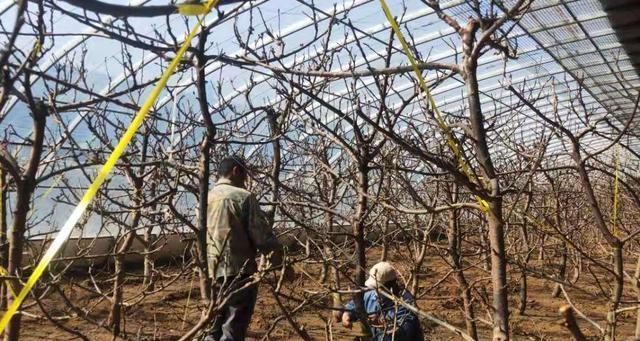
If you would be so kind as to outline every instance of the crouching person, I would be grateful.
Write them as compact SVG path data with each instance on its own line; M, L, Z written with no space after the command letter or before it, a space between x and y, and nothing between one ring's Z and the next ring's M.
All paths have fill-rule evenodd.
M365 283L367 290L364 294L364 306L374 341L407 341L424 340L418 317L412 311L385 296L380 292L384 291L392 295L410 305L415 306L415 301L412 295L401 286L398 280L396 271L389 262L380 262L373 266L369 272L370 276ZM353 322L358 321L361 317L357 315L354 301L350 301L346 306L341 318L343 325L348 328L352 327Z
M281 266L283 249L265 219L255 195L244 188L248 175L248 170L244 160L237 157L228 157L221 161L218 170L219 179L208 195L207 222L207 255L210 276L215 280L222 295L229 295L225 303L215 318L213 324L204 339L206 341L244 341L253 314L258 292L258 286L252 276L257 270L256 256L258 252L271 256L271 264L275 267ZM285 279L290 279L293 275L291 268L285 268Z

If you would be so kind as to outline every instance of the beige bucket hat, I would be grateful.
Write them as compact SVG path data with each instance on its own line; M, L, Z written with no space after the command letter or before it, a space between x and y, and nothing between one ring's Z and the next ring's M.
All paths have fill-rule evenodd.
M373 289L377 288L390 281L397 279L397 273L393 266L388 262L379 262L372 267L369 272L369 277L366 281L365 284L366 287Z

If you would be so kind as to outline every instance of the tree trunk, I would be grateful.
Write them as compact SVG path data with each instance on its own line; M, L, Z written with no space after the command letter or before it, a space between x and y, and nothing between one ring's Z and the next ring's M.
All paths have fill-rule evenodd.
M383 248L381 256L380 261L387 261L388 259L388 253L389 241L387 236L389 228L389 219L386 219L382 229L382 238Z
M119 247L116 240L115 251L115 264L113 289L111 303L111 309L108 320L108 324L112 329L112 334L115 338L125 329L120 327L123 320L123 307L124 267L124 263L126 255L137 236L137 232L142 216L142 211L141 206L144 200L143 193L143 189L144 183L143 179L144 171L144 166L142 166L138 176L129 168L126 169L129 173L134 190L133 197L133 203L136 208L133 212L131 223L124 227L127 229L124 236L124 240ZM146 148L148 145L148 129L143 136L141 155L141 162L144 163L146 159Z
M545 259L546 241L547 238L546 234L541 236L541 240L539 248L538 259L538 261L542 261Z
M153 248L153 244L155 240L154 236L152 232L152 228L147 228L149 229L145 229L144 236L144 274L144 279L143 286L145 291L152 291L154 288L154 262L152 252Z
M531 256L531 249L529 241L528 228L528 220L523 218L520 230L524 255L523 262L521 270L518 311L520 315L525 315L525 311L526 311L528 294L527 269ZM528 214L532 199L533 186L530 181L529 186L529 193L527 196L527 200L524 209L525 214Z
M274 110L268 110L267 113L269 124L271 143L273 151L271 173L271 197L270 199L273 205L267 212L267 216L270 226L273 226L275 222L275 218L277 211L277 204L279 200L280 185L281 157L281 152L280 137L282 134L278 120L279 116ZM307 256L310 250L306 250ZM308 237L307 239L307 244L309 244ZM310 249L310 246L306 247Z
M555 188L555 182L550 176L548 180L551 185L554 193L555 210L554 217L555 221L554 222L557 228L559 229L563 226L561 212L566 212L566 210L563 210L561 204L560 195ZM561 260L557 279L563 282L566 278L566 274L567 260L568 252L566 243L563 239L561 242ZM552 293L552 297L555 298L559 297L561 292L561 284L556 282L554 289ZM567 217L565 213L564 221L567 221Z
M199 194L198 221L198 229L196 232L196 242L197 264L199 273L201 298L208 301L211 297L212 283L212 277L215 274L209 274L207 258L207 219L208 197L210 173L210 156L211 148L215 140L217 131L210 114L208 104L206 88L206 75L205 71L206 63L206 59L204 54L206 49L206 43L209 32L207 29L202 29L198 43L198 50L195 54L196 70L196 85L198 97L198 102L205 126L206 130L206 134L201 145L201 152L198 170L198 188Z
M559 308L559 315L563 318L564 322L563 321L564 326L568 329L572 336L575 341L587 341L587 339L580 329L578 324L573 313L573 309L570 305L566 305Z
M19 270L21 266L24 244L24 236L27 217L29 210L29 203L31 194L24 184L17 187L16 196L16 204L14 212L14 219L9 237L9 255L7 268L7 272L12 276L20 276ZM19 340L20 336L20 328L21 314L15 314L8 325L5 331L5 341L12 341ZM20 282L16 280L6 282L13 287L14 292L19 292L21 288ZM10 290L7 290L7 305L11 305L14 298Z
M484 270L488 272L491 271L491 255L489 242L487 240L488 231L487 231L485 222L481 222L481 225L478 227L479 233L481 251L479 254L482 259L483 266Z
M558 274L558 280L562 281L566 280L566 276L567 258L568 257L567 252L567 247L566 242L562 241L561 244L561 259L560 266ZM557 283L556 284L552 293L552 297L555 298L559 297L559 296L561 292L561 284Z
M355 282L358 287L363 287L367 278L366 267L366 253L365 230L365 223L364 219L368 205L368 169L365 164L360 164L358 168L358 198L357 207L352 222L352 226L355 243L356 252L355 273ZM364 305L364 294L361 292L355 295L354 300L357 314L361 317L360 321L363 326L363 332L366 336L370 334L370 330L366 312Z
M634 288L636 292L636 296L638 301L640 301L640 253L637 260L636 267L633 279ZM639 307L636 312L636 321L635 332L634 334L636 338L640 338L640 307Z
M150 224L152 225L145 229L143 238L144 244L144 279L143 286L145 291L152 291L155 286L154 257L152 253L154 246L155 238L153 234L153 230L154 224ZM150 192L152 198L156 196L156 185L152 183L151 185ZM151 209L155 211L158 206L154 204Z
M509 340L509 327L508 320L509 316L507 294L507 284L506 263L504 243L504 223L502 213L502 199L499 181L494 168L489 151L479 93L479 88L477 78L477 59L471 56L469 50L473 43L473 39L478 23L470 20L470 26L466 29L467 34L463 35L464 49L466 51L463 66L469 109L469 117L475 141L475 150L477 158L488 187L490 197L485 198L489 206L486 213L488 223L491 264L491 274L493 290L494 319L493 324L493 341Z
M0 166L0 265L3 269L7 268L8 255L7 240L7 228L6 203L7 195L6 174L3 167ZM6 295L7 289L5 281L0 281L0 310L5 311L7 307L6 302Z
M424 228L421 242L419 244L419 252L414 264L413 269L411 285L411 292L414 296L418 294L420 280L418 275L422 273L422 267L424 260L426 256L427 247L430 237L430 232L436 220L436 215L431 215L429 222ZM417 217L414 217L417 231L419 228L419 221Z
M131 223L128 227L128 231L125 233L124 240L120 246L115 245L115 262L113 292L111 302L111 308L108 320L108 324L112 329L112 335L115 337L120 335L121 331L122 313L122 309L124 278L124 262L126 255L136 238L136 232L141 220L142 213L140 207L143 200L142 188L143 184L142 178L139 178L132 174L132 179L134 188L133 201L135 206L139 208L133 212ZM143 146L142 153L142 160L144 163L145 153L145 149ZM142 145L146 145L146 137Z
M465 277L461 262L461 257L458 246L459 233L458 222L458 211L453 209L448 212L448 231L447 235L448 243L449 259L453 267L458 284L461 291L465 315L465 321L467 334L476 340L478 339L477 328L475 321L475 314L472 301L472 294L471 289ZM454 183L451 198L451 203L454 203L457 199L457 187Z
M334 259L334 254L330 238L331 238L333 230L333 215L328 212L324 212L324 223L327 232L325 235L324 251L326 259L323 265L321 280L323 284L328 282L331 289L335 290L331 295L332 303L331 301L332 315L335 318L339 318L341 314L342 304L341 295L337 292L340 288L340 281L339 272L335 265L330 266L329 261Z
M11 231L9 238L9 244L7 270L10 276L16 276L20 279L20 271L24 246L24 236L31 199L36 185L36 175L40 164L46 123L46 108L40 108L43 110L34 110L32 114L33 122L33 144L27 168L21 178L13 178L16 185L16 200ZM5 341L18 341L20 334L20 328L21 314L15 314L5 329ZM15 292L19 292L21 289L20 281L17 280L6 282L12 286ZM6 304L10 306L13 302L13 297L8 289L6 295L7 299Z
M605 341L612 341L616 339L616 332L617 320L616 311L618 308L622 295L624 278L623 275L623 261L622 246L614 246L612 249L615 275L614 277L615 281L612 290L611 298L608 307L607 319L605 334Z
M507 287L506 262L504 244L504 224L502 220L502 200L500 199L490 202L489 225L489 236L491 247L491 274L493 290L494 320L493 341L509 340L509 327L508 320L509 316L507 296Z
M576 253L575 258L575 262L574 273L570 281L572 283L577 283L578 280L580 276L582 268L582 257L580 253Z
M211 144L209 140L209 136L205 136L202 142L200 160L198 170L198 184L199 195L198 218L198 229L196 232L196 241L197 263L199 274L201 299L205 300L209 300L211 296L212 281L211 277L215 274L209 274L207 259L207 218L208 200L210 169L210 152Z
M530 259L531 251L528 239L527 219L524 219L521 226L521 236L525 255L523 261L520 277L519 303L518 310L520 315L525 315L527 304L528 293L527 270L528 263Z
M586 165L582 158L579 142L574 136L571 140L573 145L572 153L572 157L575 163L575 167L578 173L582 188L586 195L589 206L591 210L593 219L596 226L602 234L607 243L611 249L613 259L614 277L615 282L613 287L611 297L608 306L607 320L605 332L605 341L610 341L615 340L616 318L616 313L622 294L624 284L623 269L623 255L622 250L623 244L618 237L611 233L608 228L598 202L590 179L586 169Z
M135 211L132 223L133 228L127 232L124 240L121 246L116 250L115 261L115 272L112 297L111 302L111 309L108 321L109 325L112 329L112 333L114 337L118 336L121 332L122 312L124 269L124 264L125 252L127 252L135 239L135 229L140 219L140 215L139 211Z

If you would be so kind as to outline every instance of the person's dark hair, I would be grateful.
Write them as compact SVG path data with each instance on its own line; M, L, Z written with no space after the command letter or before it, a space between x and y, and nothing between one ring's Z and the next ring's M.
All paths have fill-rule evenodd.
M404 292L404 289L397 279L395 279L385 283L383 286L386 288L395 296L401 297L403 292Z
M221 176L226 177L230 175L234 167L239 167L246 173L247 168L244 160L240 157L234 156L224 158L219 164L218 169L218 175Z

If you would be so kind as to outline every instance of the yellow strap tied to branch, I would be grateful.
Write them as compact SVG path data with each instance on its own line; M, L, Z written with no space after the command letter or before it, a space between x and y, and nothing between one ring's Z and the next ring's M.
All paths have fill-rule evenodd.
M211 7L207 7L207 4L203 4L199 3L195 4L185 3L181 3L183 4L177 4L176 6L178 9L178 13L182 15L188 16L192 16L203 15L208 13Z
M467 178L472 182L474 178L467 163L465 162L460 148L457 144L449 128L445 122L439 109L430 91L414 57L410 50L405 38L387 5L385 0L380 0L381 6L389 23L402 46L404 53L408 58L416 77L423 92L428 105L434 112L437 123L439 127L443 132L446 138L448 145L458 162L460 169ZM484 212L489 212L489 205L487 201L476 195L476 200Z
M9 290L14 297L16 296L16 292L14 290L11 279L7 278L5 281L6 283L6 285ZM10 275L6 269L4 267L0 266L0 275L2 276L9 277Z
M15 298L0 321L0 332L3 332L28 294L43 274L55 255L59 252L69 237L73 229L106 178L121 156L129 142L130 142L166 85L180 63L184 54L190 46L192 40L200 30L203 23L203 17L199 17L197 23L189 33L182 45L145 102L135 116L128 129L120 140L77 206L73 211L45 253L20 292ZM219 0L208 0L203 6L203 12L197 12L204 15L218 4Z

